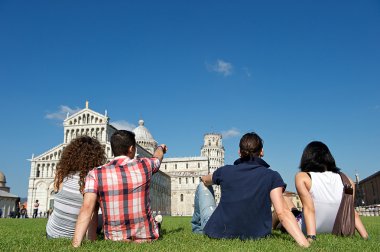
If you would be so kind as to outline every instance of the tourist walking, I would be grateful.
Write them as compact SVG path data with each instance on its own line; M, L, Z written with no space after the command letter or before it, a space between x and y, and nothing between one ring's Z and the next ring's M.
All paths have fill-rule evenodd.
M94 138L87 136L80 136L69 143L64 149L56 168L56 173L54 183L56 194L54 200L54 211L50 208L48 212L48 222L46 228L47 238L73 238L75 227L79 212L83 202L83 194L85 178L91 169L106 162L106 157L104 148L99 141ZM96 211L91 223L88 234L88 238L92 240L96 240L97 215Z
M37 199L33 205L33 213L32 218L37 218L38 214L39 201Z
M192 219L192 231L196 233L205 234L212 238L218 238L231 239L236 238L243 239L255 239L265 237L271 234L272 226L271 203L273 203L274 209L278 214L286 229L299 245L304 247L308 247L309 243L301 231L293 215L287 207L282 194L286 186L279 173L270 169L268 164L262 158L264 155L262 139L255 133L247 133L241 139L239 145L239 149L240 158L235 161L233 165L228 165L218 168L214 173L202 177L203 183L199 184L196 190L194 202L194 213ZM221 185L221 197L218 206L216 206L211 185Z
M114 132L111 138L111 148L115 158L108 163L90 171L86 179L84 194L84 201L78 219L72 244L75 247L79 247L85 234L96 204L99 201L103 217L103 228L105 239L110 240L119 241L144 242L156 240L159 236L158 226L153 218L150 202L150 190L152 175L158 171L164 155L168 148L163 144L158 146L154 153L152 158L136 158L136 142L134 133L126 130L119 130Z

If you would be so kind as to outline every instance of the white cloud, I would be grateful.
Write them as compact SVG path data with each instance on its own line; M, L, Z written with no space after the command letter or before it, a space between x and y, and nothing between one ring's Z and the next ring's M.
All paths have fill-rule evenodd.
M209 65L211 64L206 64L207 67L209 71L215 72L225 75L223 76L228 76L232 74L233 69L233 65L231 63L218 59L215 64Z
M241 133L235 128L231 128L233 129L230 129L226 131L222 131L222 135L224 139L232 138L240 135Z
M115 121L111 122L111 126L112 125L119 130L127 130L131 131L136 128L136 125L135 125L124 120L118 120L120 121Z
M73 109L67 106L63 105L61 105L59 111L51 113L46 114L45 118L50 119L58 120L62 120L66 119L67 115L68 112L70 116L71 115L81 110L81 109L77 107L78 108Z

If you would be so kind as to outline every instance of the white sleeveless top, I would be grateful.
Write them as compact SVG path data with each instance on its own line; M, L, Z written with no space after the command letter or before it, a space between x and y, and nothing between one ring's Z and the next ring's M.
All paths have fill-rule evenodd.
M310 193L313 200L315 209L316 227L316 233L331 233L333 228L336 216L341 202L343 190L343 184L341 178L339 174L328 171L326 172L308 172L311 176L312 184L310 189ZM302 224L302 228L305 233L306 231L305 221L303 219Z

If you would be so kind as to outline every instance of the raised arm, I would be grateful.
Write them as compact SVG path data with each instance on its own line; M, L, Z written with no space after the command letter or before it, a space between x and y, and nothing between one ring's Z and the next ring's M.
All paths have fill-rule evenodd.
M158 146L155 151L153 155L153 157L158 158L160 162L161 163L163 159L164 154L167 152L167 146L164 144L162 144Z
M312 182L309 176L304 172L300 172L296 175L295 179L296 189L301 200L303 207L303 213L306 226L306 229L307 235L316 235L316 225L315 210L314 203L309 191L311 187ZM311 239L308 240L311 241Z
M283 188L281 187L277 187L270 192L270 197L274 207L276 213L282 225L286 230L294 239L300 246L304 247L308 247L311 245L305 237L297 223L295 218L287 206L282 194Z
M97 199L97 194L95 193L85 193L84 195L84 199L82 207L81 207L77 222L76 224L74 236L72 242L72 246L75 247L79 247L88 228L93 214Z

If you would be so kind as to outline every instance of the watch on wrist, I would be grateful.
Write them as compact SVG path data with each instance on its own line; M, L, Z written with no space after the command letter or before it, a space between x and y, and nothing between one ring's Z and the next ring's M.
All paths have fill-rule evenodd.
M314 240L316 240L316 235L307 235L306 238Z

